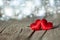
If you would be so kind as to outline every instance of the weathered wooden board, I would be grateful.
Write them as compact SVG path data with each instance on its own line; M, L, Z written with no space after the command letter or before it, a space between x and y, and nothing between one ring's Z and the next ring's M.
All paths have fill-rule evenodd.
M47 31L45 31L39 30L41 31L36 31L32 36L30 40L41 40L41 39L44 35L46 32Z
M60 18L59 18L60 16L58 15L58 16L56 15L57 17L54 18L54 17L53 18L50 16L50 17L45 18L49 21L52 21L55 27L56 26L56 28L55 29L51 29L52 30L44 31L44 30L37 31L33 33L33 35L31 35L33 31L29 27L26 26L29 26L32 22L34 22L34 20L36 20L37 18L27 18L27 19L24 19L20 21L17 21L17 20L11 20L11 21L7 21L7 22L4 21L4 22L0 21L0 40L60 40L60 27L58 27L58 24L60 26L59 24L60 24ZM30 35L31 35L31 36ZM29 37L30 36L30 37Z
M33 31L29 28L23 28L22 31L16 39L17 40L28 40L28 38L31 34Z
M43 40L60 40L60 26L59 28L53 29L46 32L46 33L42 39Z
M19 22L15 22L13 23L6 28L2 33L2 34L7 37L4 37L8 39L6 40L13 40L17 37L21 30L20 26L17 24Z
M8 22L4 21L0 21L0 33L7 27L10 25L11 25L12 21L6 21Z

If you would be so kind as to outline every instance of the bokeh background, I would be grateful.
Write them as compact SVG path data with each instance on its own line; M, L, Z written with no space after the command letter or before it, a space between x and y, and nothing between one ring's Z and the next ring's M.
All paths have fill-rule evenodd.
M60 13L60 3L59 5L60 1L60 0L0 0L0 20L5 21L7 21L11 19L21 20L28 17L30 18L35 17L37 17L41 19L42 18L44 18L48 16L52 16L57 17L55 15Z
M0 0L0 40L60 40L60 0ZM53 29L49 30L45 31L47 30L42 30L33 32L33 30L31 30L29 26L30 26L31 23L35 22L36 19L42 19L45 18L48 22L52 22L53 24Z

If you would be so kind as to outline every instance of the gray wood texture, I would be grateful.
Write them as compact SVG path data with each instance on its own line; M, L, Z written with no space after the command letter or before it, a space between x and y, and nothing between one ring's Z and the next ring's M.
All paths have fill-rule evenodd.
M53 17L49 16L46 18L47 20L53 22L54 26L54 29L48 30L49 31L42 30L33 32L33 30L32 30L28 27L33 21L34 23L34 20L38 19L36 18L27 18L20 21L16 20L2 21L0 21L0 40L60 40L60 14L55 15L57 16L54 15Z

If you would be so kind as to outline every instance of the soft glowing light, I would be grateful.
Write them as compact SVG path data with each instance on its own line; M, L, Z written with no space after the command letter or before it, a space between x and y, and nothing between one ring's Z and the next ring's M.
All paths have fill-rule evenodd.
M55 5L55 4L54 0L49 0L49 2L50 6L54 7Z
M13 16L14 14L14 12L12 8L8 7L7 7L5 8L4 9L4 14L7 16Z
M26 5L24 5L28 8L32 8L34 6L32 2L30 1L26 1Z
M15 1L11 1L10 5L12 6L16 6L15 7L20 5L20 2L17 0L13 0Z
M3 2L4 1L0 0L0 6L3 6Z
M40 16L44 17L46 12L43 6L42 9L39 10L37 14L35 14L36 16Z
M20 9L14 9L14 11L16 15L20 14Z
M60 10L56 11L59 13L60 13Z
M34 0L35 7L36 6L41 6L43 4L41 2L43 1L39 0Z
M33 9L34 9L33 4L30 0L28 3L27 1L25 7L22 11L25 16L27 16L31 14Z
M23 15L21 14L16 18L21 20L23 17Z
M52 8L48 8L48 10L46 11L52 12L54 10Z
M0 10L2 11L0 11L2 14L2 18L0 18L0 19L4 20L2 19L7 19L11 18L20 19L26 18L30 16L30 17L34 17L31 15L34 15L36 17L42 17L40 16L44 17L46 12L53 13L57 13L55 12L60 13L60 6L59 2L60 4L60 0L0 0Z
M31 14L31 10L30 10L27 8L23 10L23 14L27 16Z

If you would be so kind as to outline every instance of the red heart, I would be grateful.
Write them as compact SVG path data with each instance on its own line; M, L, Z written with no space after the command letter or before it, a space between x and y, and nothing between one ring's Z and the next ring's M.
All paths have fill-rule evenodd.
M41 25L41 20L39 19L38 18L35 22L36 24Z
M41 22L46 23L47 23L47 20L46 19L42 19Z
M40 30L41 24L40 23L40 19L38 19L34 22L36 23L33 23L30 25L31 29L36 31L39 30Z
M36 30L34 31L40 30L40 25L38 25L34 23L33 22L30 26L32 30Z
M53 26L54 25L50 22L48 22L44 19L41 20L41 26L43 27L40 27L44 30L50 30Z

